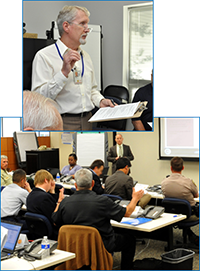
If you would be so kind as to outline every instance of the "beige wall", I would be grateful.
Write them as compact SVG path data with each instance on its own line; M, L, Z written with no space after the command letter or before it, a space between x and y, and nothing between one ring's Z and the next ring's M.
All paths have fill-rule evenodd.
M121 132L124 139L124 143L130 146L135 158L132 162L131 175L135 181L136 180L141 183L152 185L161 183L162 179L167 175L170 174L170 162L167 160L159 160L159 138L158 123L158 119L155 119L154 126L154 132ZM61 135L63 133L57 132L50 133L51 143L51 147L55 147L60 149L60 169L61 169L68 164L68 156L73 150L71 145L62 144ZM185 169L182 174L193 179L199 188L199 162L184 162ZM113 145L113 141L112 132L109 132L108 136L109 148ZM111 163L109 163L110 169L108 173L110 176L111 172Z
M170 174L170 161L166 160L159 160L159 138L158 123L158 119L155 119L154 126L154 132L125 132L121 133L124 139L124 143L130 146L135 158L133 162L132 160L131 175L135 181L136 180L141 183L149 184L150 185L155 184L159 184L166 175ZM182 174L193 179L199 188L199 162L186 162L185 160L184 164L185 168Z
M68 165L68 158L69 154L73 152L73 148L71 144L63 144L61 138L62 132L52 132L50 133L51 147L55 148L59 148L59 152L60 166L60 170L66 165Z

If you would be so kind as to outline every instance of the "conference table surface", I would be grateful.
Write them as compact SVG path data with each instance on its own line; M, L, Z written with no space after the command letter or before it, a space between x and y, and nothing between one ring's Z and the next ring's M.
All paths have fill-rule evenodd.
M150 194L152 198L159 199L164 199L164 195L161 193L148 191L148 194ZM197 202L199 202L199 197L193 199Z
M164 197L165 196L161 193L150 191L145 191L149 194L150 194L152 198L159 199L163 199ZM56 182L56 184L60 184L61 185L66 189L76 188L75 187L75 185L73 184L61 182ZM139 191L139 189L143 189L145 190L150 186L145 184L140 184L138 185L137 183L136 187ZM199 197L193 199L197 202L199 202Z
M130 217L124 217L121 222L117 222L113 220L111 220L111 222L112 226L122 228L136 230L138 231L151 232L173 224L178 222L187 218L187 216L185 215L178 215L170 213L163 213L159 218L151 220L152 221L135 226L129 224L121 223L127 221L131 219Z
M17 258L19 257L15 256L9 259L1 261L1 270L39 270L47 268L61 263L71 259L75 258L75 253L68 252L57 249L53 251L52 255L42 260L28 261L22 258Z
M184 215L180 214L180 215L169 213L164 213L158 218L150 221L146 223L145 223L135 226L129 224L121 223L111 220L111 223L113 227L123 228L125 230L134 230L135 236L141 238L145 238L159 240L168 242L167 243L167 245L166 250L169 251L173 249L174 249L173 242L174 242L173 231L173 225L185 219L188 216ZM128 220L130 220L130 218L123 218L121 222Z

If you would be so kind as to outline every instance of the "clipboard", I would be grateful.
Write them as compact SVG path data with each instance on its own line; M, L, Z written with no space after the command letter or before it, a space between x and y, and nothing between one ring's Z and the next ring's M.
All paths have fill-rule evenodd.
M140 101L135 103L121 104L114 107L107 107L101 108L87 121L90 122L97 122L106 121L119 120L123 119L136 118L140 117L143 112L143 111L147 109L147 104L148 102L146 101L142 102Z

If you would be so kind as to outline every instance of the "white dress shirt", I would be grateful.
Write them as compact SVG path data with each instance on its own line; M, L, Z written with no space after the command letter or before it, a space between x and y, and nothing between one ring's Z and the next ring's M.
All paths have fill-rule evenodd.
M123 144L120 145L116 144L117 146L117 155L120 156L120 147L121 145L121 150L122 154L121 152L121 157L123 157Z
M11 184L5 187L1 193L1 216L2 218L8 216L18 215L19 211L21 210L21 206L24 204L26 204L26 199L29 194L29 192L25 189L21 188L21 187L14 183Z
M84 65L84 73L82 79L82 84L75 84L73 77L73 71L70 72L67 79L62 73L61 70L63 62L56 48L55 43L38 51L33 61L32 74L32 90L37 92L56 101L59 107L58 109L60 114L67 113L71 113L76 114L84 112L88 112L92 110L95 106L99 107L100 101L104 98L97 89L97 85L95 77L93 65L89 54L81 49L83 57ZM59 38L56 43L62 56L68 48ZM76 62L76 66L82 71L82 61L80 60Z

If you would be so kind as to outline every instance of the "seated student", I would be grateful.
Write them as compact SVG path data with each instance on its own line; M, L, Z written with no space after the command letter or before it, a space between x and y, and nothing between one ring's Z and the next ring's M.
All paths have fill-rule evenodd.
M76 192L72 196L64 198L52 215L52 219L58 227L69 224L90 226L94 227L99 231L106 249L111 253L117 251L121 251L122 256L121 259L121 269L124 270L133 269L133 260L135 252L135 239L133 231L127 231L123 229L117 229L114 231L110 223L111 218L112 219L120 222L124 216L129 217L135 208L138 201L142 196L144 191L142 190L136 192L133 187L132 200L126 208L117 204L107 197L101 195L97 195L92 189L94 185L94 180L92 180L92 171L83 168L76 172L75 179Z
M63 200L64 196L64 188L60 189L59 195L55 193L55 182L52 175L47 171L45 170L40 170L35 173L34 183L35 187L32 191L28 196L26 201L27 211L30 212L34 213L41 214L47 217L52 224L51 216L57 205Z
M12 182L12 175L9 174L7 170L8 168L8 157L4 155L1 155L1 186L5 186L11 184Z
M131 200L132 198L132 190L134 185L133 178L128 175L129 169L131 166L131 164L128 158L124 157L120 157L117 161L116 163L116 167L117 171L112 175L106 178L105 185L105 194L111 194L120 196L122 199L127 200ZM137 204L143 208L147 205L151 198L150 194L146 194L142 196L142 197Z
M95 183L92 190L98 194L99 194L99 195L104 193L104 189L101 184L100 178L98 177L102 174L104 167L104 162L102 160L98 159L94 161L93 161L89 169L91 170L93 175L93 179Z
M26 199L30 192L32 191L29 184L26 180L26 175L25 171L21 169L16 169L18 170L15 170L12 177L13 179L13 183L5 187L1 193L1 218L4 220L12 221L21 223L23 224L23 228L21 229L27 229L27 225L26 224L25 219L22 218L19 213L23 204L26 204Z
M198 189L196 185L193 180L182 175L182 170L184 170L183 161L184 160L180 157L173 157L170 162L171 166L171 170L172 174L168 177L163 180L161 184L161 188L163 193L166 197L171 197L175 198L184 199L188 201L192 207L192 216L186 221L195 221L199 220L199 213L195 211L195 205L199 205L195 202L194 198L199 197L199 194ZM196 236L190 228L189 228L187 232L190 241L198 246L199 244L199 236Z
M63 175L71 175L74 179L74 175L76 171L82 168L82 167L76 164L77 160L77 157L75 153L71 153L68 158L69 165L67 165L62 168L61 173Z

